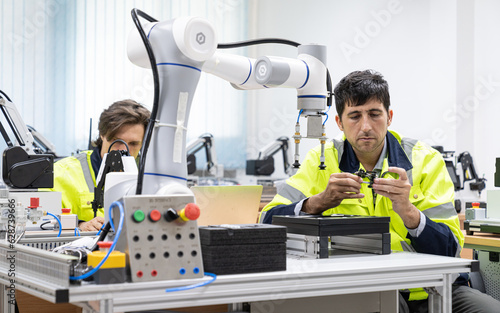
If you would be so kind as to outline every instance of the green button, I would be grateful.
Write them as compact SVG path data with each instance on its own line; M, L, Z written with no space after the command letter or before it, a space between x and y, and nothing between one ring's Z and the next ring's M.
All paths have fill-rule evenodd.
M142 210L139 210L135 211L133 215L133 220L134 218L135 222L142 222L145 218L145 214Z

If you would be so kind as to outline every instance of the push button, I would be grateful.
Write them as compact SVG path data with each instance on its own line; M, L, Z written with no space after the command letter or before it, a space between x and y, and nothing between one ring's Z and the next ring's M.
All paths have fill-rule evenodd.
M149 218L152 222L156 222L160 220L161 218L161 213L157 210L156 209L152 210L149 214Z
M185 208L181 210L179 215L183 221L195 220L199 218L200 214L200 211L199 206L193 203L188 203Z
M171 222L179 218L179 216L176 210L172 208L169 208L165 213L165 218L167 222Z
M133 220L138 223L142 222L145 219L145 215L143 211L142 210L138 210L133 213Z

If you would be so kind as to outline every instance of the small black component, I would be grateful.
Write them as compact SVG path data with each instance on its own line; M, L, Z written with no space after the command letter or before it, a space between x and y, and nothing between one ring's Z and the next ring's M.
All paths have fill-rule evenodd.
M495 168L494 181L494 186L496 187L500 187L500 158L496 158Z
M195 173L196 169L196 156L193 154L188 154L187 159L188 174L190 175L194 173Z
M374 179L377 178L377 172L373 171L366 171L362 169L359 169L361 170L355 172L354 174L362 178L367 178L369 179L369 183L368 187L371 188L373 188Z
M499 252L490 251L489 254L489 261L492 262L497 262L497 264L500 260L500 256Z
M272 156L271 156L261 160L247 160L246 167L246 174L249 175L262 175L267 176L271 175L274 171L275 169L274 164L274 160Z
M104 187L105 183L106 175L111 172L123 172L124 168L122 158L122 156L129 156L128 150L113 150L108 152L108 155L105 162L103 172L100 180L94 190L94 199L91 204L94 212L94 217L96 217L98 209L102 208L104 204ZM119 140L115 140L112 144L113 144Z
M179 218L179 216L176 210L172 208L169 208L165 213L165 220L166 218L167 222L171 222Z
M480 178L474 182L471 182L470 185L470 190L474 190L481 191L486 188L485 183L485 179Z
M126 281L126 274L125 267L121 267L123 268L100 268L97 272L92 275L94 278L94 282L97 284L112 284L125 283Z
M56 290L55 291L55 303L68 303L69 301L69 290L67 289L58 289Z

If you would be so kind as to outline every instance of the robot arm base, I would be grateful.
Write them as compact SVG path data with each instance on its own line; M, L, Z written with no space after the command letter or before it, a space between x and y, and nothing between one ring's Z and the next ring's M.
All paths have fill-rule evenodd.
M53 170L54 156L50 154L29 155L24 149L18 146L15 146L4 150L2 167L3 175L3 179L7 185L16 188L52 188L54 179Z

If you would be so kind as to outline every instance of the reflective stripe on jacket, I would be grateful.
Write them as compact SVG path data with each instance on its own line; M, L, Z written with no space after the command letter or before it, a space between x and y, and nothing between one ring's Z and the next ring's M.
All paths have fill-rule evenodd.
M419 252L453 256L459 256L465 238L460 228L459 220L454 207L454 187L440 153L422 142L407 138L403 138L395 132L390 131L386 137L391 146L383 164L382 173L386 172L389 166L395 166L407 169L408 178L412 186L409 197L410 202L426 215L426 226L418 238L411 238L401 218L392 208L392 203L388 198L378 195L374 200L372 189L366 184L362 184L360 192L366 196L361 199L345 199L339 206L324 211L323 215L340 214L347 214L390 217L391 249L402 251L404 246L409 245ZM307 198L325 191L331 174L342 172L338 163L346 164L345 148L349 146L342 141L334 140L325 145L325 160L326 170L319 170L320 146L309 151L298 172L288 179L271 202L263 208L259 221L270 223L274 214L294 214L295 204ZM364 169L355 156L346 162L353 172L359 169ZM426 299L427 294L420 288L421 292L412 292L410 300ZM383 178L397 178L396 174L390 173Z
M76 214L80 220L88 221L94 218L94 214L91 203L94 198L95 179L95 174L91 164L91 156L93 151L84 151L74 156L67 157L58 161L54 165L54 187L50 190L62 192L62 208L71 208L71 213ZM99 209L96 216L104 216L104 209Z

